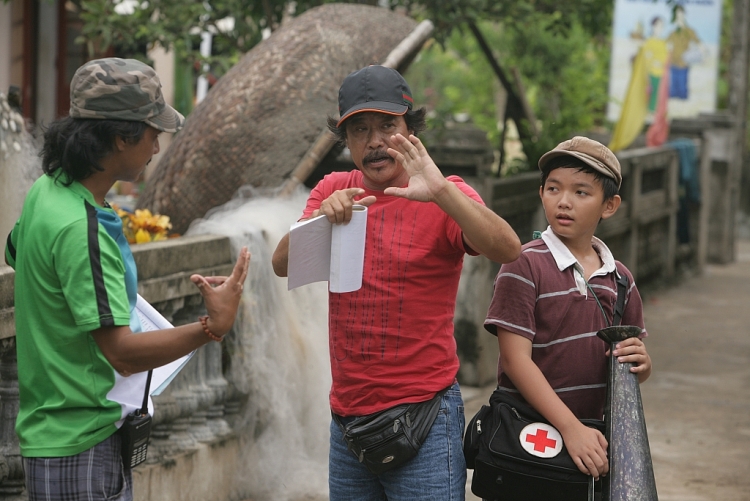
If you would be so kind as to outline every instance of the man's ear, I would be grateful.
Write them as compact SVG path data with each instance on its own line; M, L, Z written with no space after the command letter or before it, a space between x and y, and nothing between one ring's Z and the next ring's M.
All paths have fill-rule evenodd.
M621 204L621 198L619 195L615 195L604 202L604 208L600 219L606 219L610 217L615 214Z
M126 148L127 144L123 137L119 136L115 136L114 145L114 147L115 151L120 152L124 151Z

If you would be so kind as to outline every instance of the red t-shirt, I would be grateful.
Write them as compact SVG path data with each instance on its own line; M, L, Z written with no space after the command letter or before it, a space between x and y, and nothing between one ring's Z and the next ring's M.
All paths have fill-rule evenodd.
M378 200L369 206L362 289L348 293L329 293L329 346L332 375L330 402L333 412L343 416L367 415L402 403L426 401L454 381L459 366L453 329L455 303L464 253L477 254L464 245L461 227L435 204L412 201L365 188L360 170L330 173L312 190L302 217L309 217L333 191L354 187L363 188L366 192L362 197L374 195ZM450 176L448 180L455 183L468 196L483 204L478 194L458 177Z

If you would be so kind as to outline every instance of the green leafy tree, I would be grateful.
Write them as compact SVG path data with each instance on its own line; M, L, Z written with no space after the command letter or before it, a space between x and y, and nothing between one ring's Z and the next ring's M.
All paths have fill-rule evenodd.
M486 0L463 0L447 2L443 0L399 0L398 4L406 7L411 12L419 13L433 21L437 29L437 35L440 40L446 39L453 31L469 22L489 21L503 23L507 25L523 25L533 22L540 15L548 17L551 22L550 28L563 33L574 24L580 25L585 31L593 36L605 38L611 29L613 2L609 0L520 0L508 1Z
M524 150L529 164L534 165L539 156L573 133L589 130L600 124L608 98L607 87L609 48L576 23L561 31L553 27L557 20L543 13L528 17L523 26L484 22L478 25L494 54L507 70L517 67L541 132L537 139L524 141ZM425 102L431 112L432 126L442 128L458 114L469 115L474 124L486 132L491 143L498 149L502 148L502 130L505 124L498 107L499 83L486 58L478 49L476 40L468 31L454 30L441 46L436 44L426 48L409 70L409 78L415 89L417 102ZM517 161L510 171L526 168Z
M518 67L527 85L533 108L545 131L538 141L524 140L524 149L530 161L572 130L583 130L606 102L606 91L598 66L602 61L596 46L611 25L611 0L557 1L548 0L503 2L470 0L452 2L397 0L391 2L391 8L402 8L415 17L429 17L436 26L436 38L440 42L424 54L422 68L434 67L433 74L423 82L414 82L416 90L423 87L435 92L429 102L437 128L458 111L468 114L476 125L485 130L493 144L501 149L502 117L498 117L495 100L499 85L476 41L465 28L466 23L487 19L480 26L502 65ZM123 0L76 0L83 23L82 38L92 47L106 48L112 46L118 55L147 60L147 50L157 43L174 51L178 62L197 73L207 68L214 77L219 78L262 38L264 31L275 29L289 17L331 0L301 0L294 3L282 0L214 0L198 3L175 0ZM200 34L205 31L214 33L212 56L204 57L199 54ZM565 74L577 80L566 84Z
M199 68L208 65L211 73L218 77L224 74L241 56L262 40L264 29L272 30L279 26L286 16L298 14L310 8L327 2L322 0L292 2L275 0L214 0L202 2L186 2L182 0L123 0L117 2L112 0L74 0L83 24L80 41L89 45L89 53L93 54L96 47L100 52L112 47L118 55L140 59L148 62L147 50L158 44L173 51L179 60ZM211 57L203 57L200 53L201 33L206 31L213 34Z
M436 25L435 37L438 42L424 51L409 73L418 101L428 103L434 127L442 127L457 113L467 114L499 150L502 146L503 117L498 116L497 98L500 84L467 26L472 23L479 27L495 58L506 71L517 68L542 133L535 139L525 138L523 146L529 165L534 165L539 155L573 133L586 131L602 124L607 98L609 43L614 2L610 0L390 0L389 7L402 9L415 18L428 18ZM89 47L90 55L113 46L117 55L147 60L148 49L157 43L174 51L178 62L195 75L206 69L217 79L263 38L263 33L277 28L285 19L332 0L207 0L203 3L168 0L72 0L78 7L83 24L82 39ZM204 58L199 54L200 34L205 31L214 33L212 55ZM722 80L719 85L720 102L725 102L726 86ZM353 3L379 4L378 0L361 0ZM722 53L722 62L729 59L726 44ZM731 23L724 22L724 33L728 32ZM725 6L725 18L732 10Z

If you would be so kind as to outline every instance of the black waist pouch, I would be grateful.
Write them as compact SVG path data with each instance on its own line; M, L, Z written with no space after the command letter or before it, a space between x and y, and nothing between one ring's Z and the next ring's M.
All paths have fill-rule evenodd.
M445 388L429 401L413 404L405 404L390 408L380 412L356 418L348 421L333 413L333 419L341 429L348 448L372 473L379 474L402 465L417 455L419 449L429 433L439 410L442 397L449 388Z
M530 406L515 399L505 391L495 390L488 406L483 406L470 422L464 440L464 450L468 467L474 469L471 488L474 494L485 499L499 499L505 501L577 501L586 500L591 486L591 477L579 470L566 450L559 432ZM600 420L581 420L583 424L595 428L604 433L604 422Z

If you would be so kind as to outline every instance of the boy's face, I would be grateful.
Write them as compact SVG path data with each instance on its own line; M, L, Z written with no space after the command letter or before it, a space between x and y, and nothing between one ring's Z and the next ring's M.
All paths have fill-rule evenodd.
M593 174L579 171L575 168L562 168L552 169L547 178L544 186L540 187L540 194L546 217L553 231L564 241L574 242L580 239L589 240L593 236L600 219L605 219L610 217L615 213L621 201L618 194L608 200L604 200L604 194L602 186Z

